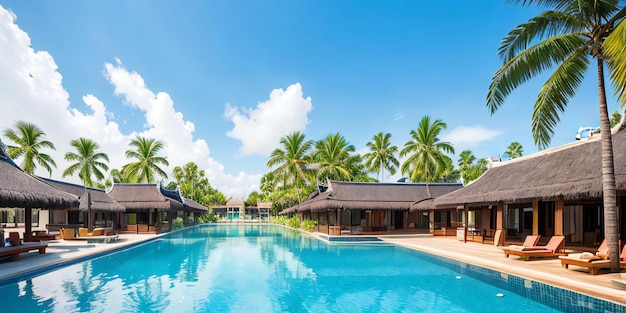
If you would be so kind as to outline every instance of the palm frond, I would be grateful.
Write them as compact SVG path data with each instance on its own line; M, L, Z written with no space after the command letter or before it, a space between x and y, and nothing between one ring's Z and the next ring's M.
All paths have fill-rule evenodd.
M569 100L574 96L577 89L583 81L585 73L589 65L589 61L585 49L581 49L560 65L556 69L543 86L536 102L532 118L533 139L539 147L544 148L548 146L551 138L554 133L554 128L560 119L560 114L562 114Z
M503 104L506 97L521 84L535 77L540 74L545 70L553 68L554 65L559 64L566 60L569 56L577 51L585 43L579 34L572 33L553 37L528 48L513 58L497 71L493 78L488 92L486 105L492 115Z

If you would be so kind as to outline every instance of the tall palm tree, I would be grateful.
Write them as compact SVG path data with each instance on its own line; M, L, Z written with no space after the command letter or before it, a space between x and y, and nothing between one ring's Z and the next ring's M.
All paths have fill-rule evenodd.
M104 179L103 171L108 171L108 167L107 164L102 162L103 161L109 162L108 154L97 152L99 145L92 140L87 138L81 137L77 139L71 140L70 143L77 151L77 153L69 152L65 154L65 160L71 162L77 162L72 164L63 172L62 177L71 176L77 173L82 180L85 187L94 187L94 183L92 179L92 175L95 175L98 180Z
M626 13L621 0L517 0L525 5L535 4L552 8L510 31L500 44L499 53L504 62L503 67L496 72L492 80L487 97L487 106L492 114L503 105L506 98L516 87L550 69L554 70L542 87L535 103L532 118L532 132L535 143L542 149L548 145L562 113L580 85L592 59L595 59L597 72L602 150L602 168L605 232L610 250L612 271L619 271L619 256L615 182L612 143L606 97L604 70L608 69L615 85L622 91L620 99L624 100L624 86L626 82L626 59L623 55L616 55L615 51L623 50L623 47L610 46L611 53L604 54L604 41L621 35L621 41L626 33L623 23ZM616 28L622 29L618 32L614 32Z
M410 134L412 139L405 143L404 147L400 153L400 157L409 156L402 165L401 170L403 174L410 174L410 181L416 181L423 180L426 184L428 197L431 197L428 186L429 182L442 175L452 163L451 159L444 153L454 153L454 147L448 142L441 142L438 137L439 133L448 126L442 120L438 119L431 124L431 120L429 116L424 116L421 120L416 130L411 130Z
M348 167L348 163L351 153L355 151L355 147L349 144L345 138L338 133L333 134L329 134L325 139L317 141L315 144L315 151L313 154L314 161L319 164L316 177L318 180L327 178L339 180L351 180L352 176Z
M273 172L274 177L280 180L284 185L291 184L295 185L298 195L298 202L301 202L300 186L305 180L305 174L306 164L310 162L307 155L313 144L313 141L305 140L305 135L299 132L295 132L279 139L283 149L275 149L271 154L267 164L268 168L277 167Z
M136 148L133 150L127 150L125 153L127 158L133 158L138 160L132 163L127 164L122 167L122 173L127 177L136 177L136 183L154 183L156 173L162 177L167 179L167 174L158 166L161 164L169 167L169 163L165 157L156 156L164 147L163 143L152 138L146 138L138 136L130 142L130 146Z
M396 170L399 166L399 162L394 155L398 152L398 147L391 144L391 134L380 132L374 136L371 141L366 144L370 151L363 156L365 160L365 164L369 171L378 173L378 180L380 181L384 180L384 170L386 170L392 175L396 174Z
M520 157L523 155L523 149L522 145L518 142L513 142L507 147L507 151L504 154L509 156L510 159L512 159Z
M48 155L39 151L45 148L56 150L53 143L42 138L46 135L39 127L34 124L23 121L18 121L15 126L15 129L5 129L4 134L7 138L14 142L15 146L8 145L8 156L14 159L25 156L20 166L26 173L34 174L36 167L35 162L47 170L50 176L52 171L51 166L56 167L54 160Z

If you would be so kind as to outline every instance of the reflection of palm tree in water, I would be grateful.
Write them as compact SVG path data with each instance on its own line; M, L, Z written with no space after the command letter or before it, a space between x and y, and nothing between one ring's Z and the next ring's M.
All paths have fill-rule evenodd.
M170 305L169 296L169 292L164 291L161 277L153 277L141 281L131 286L132 291L128 293L124 299L124 308L123 312L162 312Z
M63 289L68 298L68 306L75 302L75 308L77 308L82 312L94 310L94 305L100 302L104 302L106 297L103 295L109 292L105 287L106 283L104 279L104 273L97 276L92 276L91 262L83 262L81 274L82 273L77 282L67 281L63 281ZM69 311L73 308L67 307L65 308Z

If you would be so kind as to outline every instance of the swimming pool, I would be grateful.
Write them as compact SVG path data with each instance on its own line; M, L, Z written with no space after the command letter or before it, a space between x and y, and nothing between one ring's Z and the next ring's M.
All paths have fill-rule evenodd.
M509 287L496 283L492 285L482 282L479 270L405 248L379 244L331 245L295 231L272 225L205 225L170 234L148 243L30 277L24 277L0 286L0 307L2 312L399 312L512 312L557 312L557 310L517 294ZM517 282L508 276L506 281Z

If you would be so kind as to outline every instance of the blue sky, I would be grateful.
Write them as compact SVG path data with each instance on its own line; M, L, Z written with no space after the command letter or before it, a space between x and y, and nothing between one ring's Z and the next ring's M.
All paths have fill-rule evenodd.
M240 198L258 189L260 176L268 171L266 164L270 151L278 146L278 139L294 131L303 131L308 139L318 140L338 131L361 153L372 136L380 131L392 133L392 142L401 148L423 115L441 119L449 126L440 137L452 143L458 152L470 148L478 158L501 156L511 142L520 141L526 155L537 151L532 140L530 124L532 106L543 80L538 78L517 89L493 117L485 107L485 97L492 76L502 64L496 53L501 39L513 28L542 11L499 1L122 1L0 1L0 52L4 60L0 62L0 104L4 112L0 118L3 128L12 127L17 120L26 120L39 125L58 148L52 155L59 165L51 177L59 179L66 166L62 156L70 149L68 141L79 136L94 138L111 158L112 169L129 162L122 156L135 134L163 140L172 167L192 160L205 169L212 185L229 196ZM552 147L572 142L579 126L598 126L596 74L591 71L557 127ZM615 100L609 99L610 113L619 108ZM399 179L399 173L387 181Z

